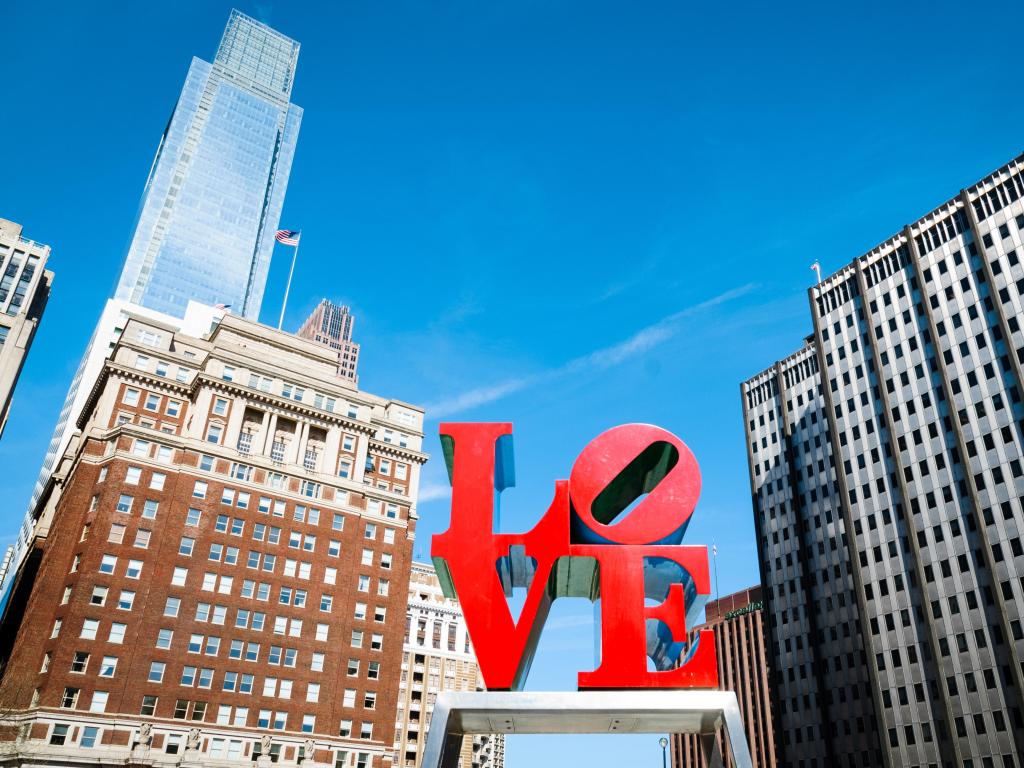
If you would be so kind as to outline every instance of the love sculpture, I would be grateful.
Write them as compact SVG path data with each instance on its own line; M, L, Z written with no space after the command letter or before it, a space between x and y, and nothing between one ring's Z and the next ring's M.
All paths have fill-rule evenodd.
M514 483L511 446L512 426L507 423L441 424L441 438L452 488L451 524L446 532L433 537L432 555L445 595L459 599L483 678L489 690L519 690L523 687L550 605L557 597L583 597L600 602L600 665L577 676L579 689L716 688L718 680L714 632L702 629L691 644L686 628L695 622L710 592L707 547L681 545L700 492L700 472L693 454L679 438L656 426L633 424L611 428L589 443L578 457L567 480L556 480L552 504L534 528L523 534L496 533L495 496ZM506 600L516 586L528 590L518 622L513 618Z
M752 768L735 692L717 690L718 674L714 632L701 629L691 643L689 630L710 594L707 547L681 545L700 492L700 473L694 456L680 439L656 426L633 424L612 428L591 441L577 458L567 480L556 480L553 501L544 516L527 533L498 533L497 495L514 484L511 423L441 424L441 442L453 491L450 528L433 538L431 554L445 595L460 602L487 692L442 691L434 702L422 768L457 768L464 734L523 733L697 733L706 766L723 765L717 732L724 728L735 768ZM552 600L567 596L586 597L600 605L600 661L595 670L578 674L578 692L528 692L522 691ZM518 621L512 617L507 600L517 586L527 590Z

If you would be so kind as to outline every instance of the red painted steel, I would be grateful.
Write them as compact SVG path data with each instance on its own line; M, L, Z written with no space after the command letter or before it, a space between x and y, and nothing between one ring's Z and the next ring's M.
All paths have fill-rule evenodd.
M663 623L659 637L680 648L687 642L687 600L703 602L710 593L707 547L679 545L700 493L700 477L697 462L685 444L671 433L651 425L624 425L607 431L588 444L574 464L569 481L556 480L554 498L547 512L530 531L513 535L493 532L495 489L510 484L500 475L512 468L496 467L500 441L511 439L512 425L507 423L441 424L442 439L447 441L453 490L450 527L433 538L432 553L443 581L459 598L484 680L490 690L522 688L552 600L561 596L601 597L601 663L595 671L579 673L579 688L714 688L718 683L714 632L702 631L685 664L668 669L648 670L648 619ZM512 585L527 587L526 600L517 622L511 615L505 595ZM647 607L645 597L661 601Z

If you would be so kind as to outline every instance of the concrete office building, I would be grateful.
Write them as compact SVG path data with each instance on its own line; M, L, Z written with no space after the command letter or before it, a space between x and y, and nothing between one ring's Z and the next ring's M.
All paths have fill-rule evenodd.
M761 586L746 589L709 602L705 608L705 622L691 630L692 635L703 629L711 629L715 635L718 659L719 689L736 693L754 768L772 768L776 765L771 706L768 685L768 669L765 649ZM672 768L705 768L698 737L692 733L672 736ZM730 768L734 765L724 734L718 735L724 768Z
M483 683L458 601L444 597L433 565L413 562L410 580L403 660L398 705L394 765L398 768L420 768L433 708L438 693L442 691L474 691L483 689ZM459 763L461 768L504 768L504 734L465 737Z
M50 246L22 238L22 225L0 218L0 438L6 424L16 384L50 294L54 274L44 268L50 253Z
M303 111L289 101L300 44L233 9L212 64L194 57L151 167L114 297L106 304L70 386L31 496L6 580L0 583L0 611L6 632L11 633L7 605L18 600L15 581L32 581L31 556L37 523L56 463L68 449L78 417L98 372L116 342L126 313L145 314L154 319L182 319L191 300L211 306L227 305L238 314L254 320L258 318Z
M0 692L11 728L0 731L0 756L7 765L167 765L178 761L227 766L240 760L360 768L391 766L409 574L415 529L423 414L417 408L355 390L334 378L335 356L318 345L228 314L202 335L191 335L143 317L130 316L88 399L53 495L55 506L35 584Z
M351 381L354 385L358 385L358 376L357 369L360 345L352 340L354 318L348 306L336 305L324 298L299 329L296 335L324 345L336 351L338 355L338 375Z
M1024 156L1018 157L813 287L809 293L813 332L802 349L741 385L751 484L766 609L780 762L787 765L1020 766L1024 747L1024 635L1021 612L1024 607L1024 509L1022 366L1024 362L1024 200Z

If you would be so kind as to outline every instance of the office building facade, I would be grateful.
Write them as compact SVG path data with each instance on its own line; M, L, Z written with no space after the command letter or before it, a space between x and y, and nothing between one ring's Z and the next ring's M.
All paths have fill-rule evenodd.
M422 410L342 386L333 376L335 357L317 345L228 314L203 335L190 335L145 317L130 317L78 421L82 434L63 466L60 492L27 609L0 691L12 730L0 731L6 764L162 765L181 760L213 765L241 760L364 768L391 766L408 586L416 519L416 491L422 462Z
M414 562L411 571L396 729L394 764L397 768L420 768L433 708L438 694L443 691L474 691L483 689L483 683L458 601L445 597L432 565ZM504 768L504 734L464 737L459 762L460 768Z
M338 376L350 380L354 385L358 385L358 374L357 369L360 345L352 340L355 319L348 306L334 304L324 298L299 329L297 335L328 347L336 351L338 355Z
M1020 766L1024 748L1022 608L1024 604L1024 509L1022 372L1024 299L1024 156L1018 157L810 289L813 332L802 349L742 385L742 399L776 703L779 760L787 765Z
M776 765L771 706L768 685L768 671L765 647L761 589L758 585L706 603L704 623L690 630L691 637L704 628L715 632L720 689L736 693L754 768L772 768ZM698 737L694 733L672 736L672 768L705 768ZM718 736L724 768L731 768L734 764L724 735L721 731Z
M0 218L0 438L3 433L17 382L50 294L54 273L45 269L51 247L22 237L22 225Z
M212 64L194 57L182 91L160 143L146 184L138 215L114 298L181 318L190 299L210 305L229 305L235 313L257 320L295 150L303 110L290 102L299 50L299 43L233 9Z

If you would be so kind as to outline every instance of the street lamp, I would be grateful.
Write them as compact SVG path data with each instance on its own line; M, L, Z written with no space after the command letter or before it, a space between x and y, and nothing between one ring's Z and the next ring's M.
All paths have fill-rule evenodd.
M669 742L666 737L662 737L659 739L659 743L662 749L663 755L663 768L667 768L667 747Z

